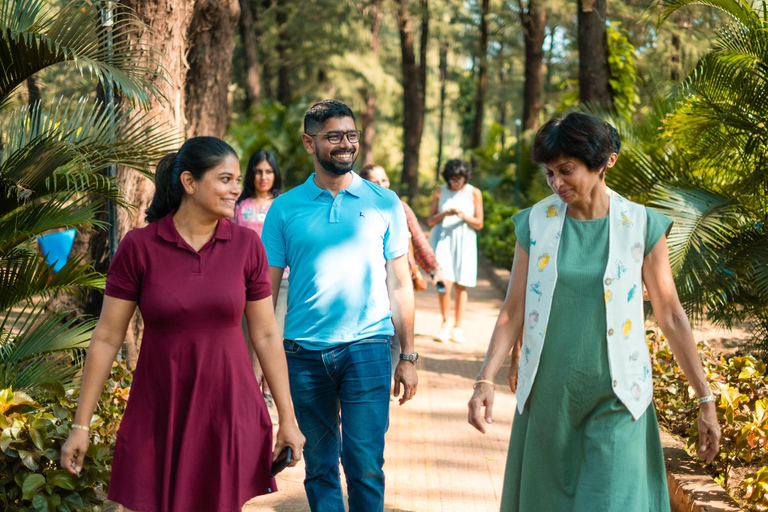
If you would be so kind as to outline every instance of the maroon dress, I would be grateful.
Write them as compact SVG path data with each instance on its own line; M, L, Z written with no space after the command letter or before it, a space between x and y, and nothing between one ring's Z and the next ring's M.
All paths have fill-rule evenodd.
M108 272L105 295L137 302L146 326L127 408L116 441L108 498L139 512L239 512L246 501L255 496L276 491L275 482L269 475L272 453L272 423L253 372L241 325L245 302L267 298L272 294L264 245L252 230L235 225L225 218L219 221L212 239L198 251L193 250L176 231L170 215L146 227L129 232L119 246Z

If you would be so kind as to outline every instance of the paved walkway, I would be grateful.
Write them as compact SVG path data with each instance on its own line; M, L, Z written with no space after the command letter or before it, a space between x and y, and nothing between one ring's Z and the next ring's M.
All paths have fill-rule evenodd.
M467 404L472 392L472 384L478 372L503 298L492 284L487 270L481 268L477 288L470 290L464 330L469 342L462 345L437 343L431 336L438 331L441 321L436 293L433 288L417 294L416 349L420 353L418 393L414 399L402 406L392 402L385 454L386 493L385 508L388 512L495 512L499 510L502 481L515 401L506 384L507 367L502 368L497 375L497 396L494 408L494 422L484 436L467 424ZM280 491L273 495L260 497L247 504L243 511L309 512L303 488L304 467L300 464L281 473L277 480Z

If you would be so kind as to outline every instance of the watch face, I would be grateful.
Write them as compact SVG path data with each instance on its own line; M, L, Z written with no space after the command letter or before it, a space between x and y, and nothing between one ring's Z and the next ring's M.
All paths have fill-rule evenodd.
M400 359L403 360L409 361L415 364L418 361L419 357L417 352L412 353L414 354L400 354Z

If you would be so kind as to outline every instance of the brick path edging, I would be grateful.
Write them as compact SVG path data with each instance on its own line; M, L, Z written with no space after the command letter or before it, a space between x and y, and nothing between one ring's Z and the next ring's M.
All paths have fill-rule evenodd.
M660 429L662 444L667 472L668 488L672 512L733 512L742 510L720 485L694 461L683 448L683 444L665 431ZM506 294L510 277L510 271L496 268L486 257L479 253L479 264L491 269L490 280L502 293Z

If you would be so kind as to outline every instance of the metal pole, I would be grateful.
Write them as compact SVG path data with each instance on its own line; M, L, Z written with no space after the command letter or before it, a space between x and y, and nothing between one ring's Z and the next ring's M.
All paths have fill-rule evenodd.
M515 165L515 175L514 198L515 205L519 208L522 207L520 193L520 185L521 173L520 168L521 132L521 120L516 118L515 122L516 136Z
M118 243L117 209L115 201L108 200L107 206L108 220L109 223L108 230L110 261L112 260L116 251ZM106 31L107 58L110 62L112 57L113 37L113 33L112 29L114 22L113 14L114 2L109 0L104 5L101 12L102 18L102 25ZM103 82L105 101L105 108L109 114L111 120L110 124L114 124L115 109L113 88L111 80L105 79ZM107 176L114 181L117 175L117 166L113 164L107 167Z

